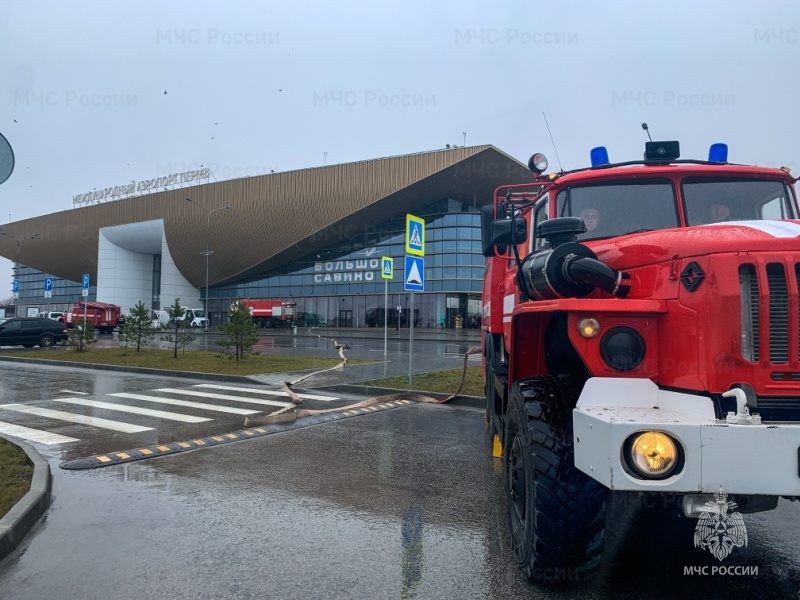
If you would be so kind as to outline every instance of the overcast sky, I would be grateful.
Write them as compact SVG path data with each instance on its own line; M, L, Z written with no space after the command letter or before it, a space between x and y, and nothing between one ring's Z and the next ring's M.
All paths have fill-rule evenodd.
M787 165L800 174L800 4L794 0L751 2L679 0L671 2L563 0L556 2L395 1L305 2L115 2L5 1L0 22L0 131L14 147L16 170L0 188L0 224L71 208L75 194L207 166L216 180L439 149L448 144L491 144L524 162L534 151L544 151L553 167L559 167L542 114L546 113L564 170L587 165L592 146L607 145L612 161L640 159L646 139L640 123L647 121L654 139L678 139L684 158L705 158L711 142L728 142L731 162ZM10 273L10 262L0 259L0 274Z

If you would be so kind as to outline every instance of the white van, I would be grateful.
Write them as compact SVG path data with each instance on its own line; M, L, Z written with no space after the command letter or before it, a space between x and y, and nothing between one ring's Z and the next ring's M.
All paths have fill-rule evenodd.
M151 326L154 328L158 328L168 326L170 321L169 315L166 311L160 310L151 310Z
M204 310L200 308L188 308L184 307L184 314L179 320L186 321L191 328L204 327L207 325L207 319Z

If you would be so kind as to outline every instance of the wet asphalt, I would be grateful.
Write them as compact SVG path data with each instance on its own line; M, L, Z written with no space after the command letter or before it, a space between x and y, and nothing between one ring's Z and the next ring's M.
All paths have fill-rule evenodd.
M0 563L0 599L69 598L499 598L687 598L705 597L800 598L800 503L781 500L776 511L745 516L749 542L721 563L693 545L694 523L677 518L673 507L650 498L614 496L608 512L607 550L600 574L589 584L552 588L531 586L516 567L511 554L503 488L502 461L493 458L480 409L460 406L411 405L172 456L87 471L65 471L57 467L63 459L91 452L105 452L170 439L209 426L159 423L153 432L86 434L87 426L64 424L58 432L82 438L79 443L38 447L53 470L53 502L50 511L17 551ZM200 383L194 380L0 363L2 401L44 406L64 389L85 392L93 397L124 390L143 392L157 388L184 388ZM686 567L712 568L721 565L748 568L749 575L683 575ZM432 341L418 348L425 361L454 361ZM240 417L214 417L213 428L241 427ZM355 340L356 352L371 352L373 342Z

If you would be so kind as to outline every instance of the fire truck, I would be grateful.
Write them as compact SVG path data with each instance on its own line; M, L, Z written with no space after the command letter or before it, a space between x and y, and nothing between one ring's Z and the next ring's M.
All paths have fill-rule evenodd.
M66 326L71 329L77 323L85 319L102 333L111 333L115 327L121 327L124 323L124 316L120 307L116 305L102 302L86 302L82 301L70 307L66 315Z
M253 318L254 322L262 328L274 328L283 325L290 326L294 320L296 303L287 301L266 299L256 300L251 300L246 299L237 301L247 306Z
M789 170L730 164L726 144L712 144L707 160L680 160L678 142L646 142L644 159L611 164L606 147L591 149L591 167L546 175L547 159L540 153L530 157L531 183L500 187L481 213L482 249L487 262L483 295L483 341L487 423L494 440L494 455L503 457L506 498L514 556L528 579L539 582L586 578L599 567L604 543L605 507L611 493L670 496L685 518L702 520L709 503L736 502L741 513L773 510L781 498L800 500L800 216L793 177Z

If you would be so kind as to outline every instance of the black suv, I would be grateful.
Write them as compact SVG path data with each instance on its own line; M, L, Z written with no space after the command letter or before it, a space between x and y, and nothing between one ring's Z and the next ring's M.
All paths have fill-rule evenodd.
M14 317L0 320L0 346L19 345L29 348L38 345L43 348L51 346L68 338L67 330L64 324L48 318L32 317Z

